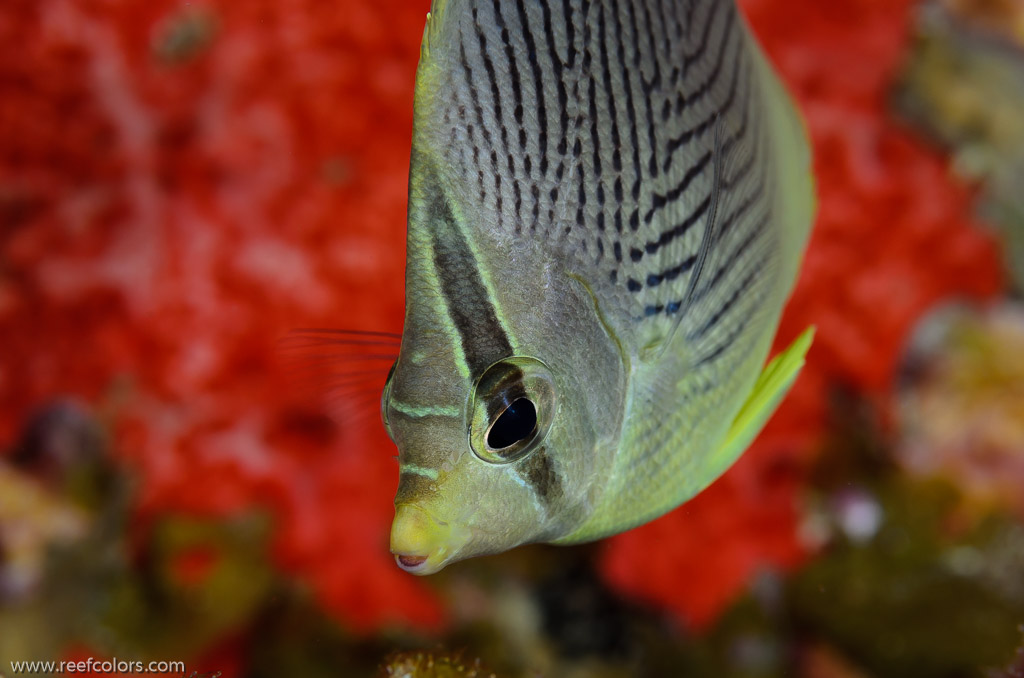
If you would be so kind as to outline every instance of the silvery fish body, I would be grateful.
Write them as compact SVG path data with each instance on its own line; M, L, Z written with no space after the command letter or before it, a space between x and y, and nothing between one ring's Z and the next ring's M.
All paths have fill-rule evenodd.
M752 440L793 381L810 339L805 336L762 372L782 307L793 285L812 219L814 205L808 145L794 108L731 0L435 0L425 29L417 78L408 219L405 322L400 353L382 397L382 415L399 452L400 478L390 547L403 568L421 575L454 561L532 542L573 543L614 534L659 516L693 496L723 472Z

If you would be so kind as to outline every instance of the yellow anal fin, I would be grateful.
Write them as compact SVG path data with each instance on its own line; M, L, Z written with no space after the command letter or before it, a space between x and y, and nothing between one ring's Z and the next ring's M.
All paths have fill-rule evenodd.
M765 425L791 387L805 362L805 357L813 340L815 330L813 326L808 328L781 353L768 363L759 376L750 394L735 418L721 445L709 459L707 467L711 477L716 477L723 472L745 451Z

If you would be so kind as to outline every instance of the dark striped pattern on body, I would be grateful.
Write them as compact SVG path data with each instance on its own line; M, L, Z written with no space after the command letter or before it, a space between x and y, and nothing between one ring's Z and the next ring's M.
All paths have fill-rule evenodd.
M629 330L628 338L644 348L673 335L681 338L683 362L667 362L666 378L679 379L693 395L686 420L712 415L729 397L732 380L754 353L781 301L778 259L783 232L774 212L777 182L761 72L741 16L731 0L447 0L443 34L430 50L442 72L429 96L431 150L459 200L467 200L465 230L449 229L457 238L434 237L434 263L471 372L500 357L509 342L483 281L491 282L499 294L516 295L516 280L495 279L469 253L480 232L498 230L514 257L516 240L544 242L544 251L565 260L565 268L588 280L603 311ZM562 500L567 485L558 457L539 450L516 463L516 471L546 509ZM665 427L650 435L665 437L687 423L679 419L680 402L663 402ZM662 449L650 440L650 455Z
M447 90L438 93L450 125L440 137L466 140L445 149L451 166L459 169L466 190L493 219L480 224L522 237L543 239L601 279L628 292L636 322L672 325L680 314L704 313L687 321L687 335L696 340L730 343L775 283L772 261L781 238L771 212L772 178L766 169L771 151L763 123L763 101L745 27L732 0L464 0L449 0L447 12L459 12L447 36ZM698 310L681 308L711 209L715 119L723 122L723 153L739 159L725 164L714 240L695 292ZM724 353L724 348L701 359L709 363Z

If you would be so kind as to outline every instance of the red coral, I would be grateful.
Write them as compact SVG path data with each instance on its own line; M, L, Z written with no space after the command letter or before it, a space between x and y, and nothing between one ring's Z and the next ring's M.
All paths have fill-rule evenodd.
M819 328L807 364L793 391L744 459L699 497L662 519L609 541L601 566L606 577L619 590L668 608L685 622L698 626L709 623L743 588L759 567L789 568L802 562L805 550L797 536L799 491L825 423L828 386L840 381L874 398L882 398L891 383L902 346L914 324L932 305L951 296L989 297L1002 289L995 243L970 218L972 192L951 178L947 160L899 127L886 111L886 95L906 48L913 1L879 3L868 0L772 2L765 0L742 2L756 34L781 72L805 114L813 144L819 206L817 221L799 282L783 318L775 346L782 348L811 323Z
M28 411L58 394L76 394L100 408L116 430L116 450L141 472L140 519L166 510L219 515L266 505L278 517L274 551L280 564L308 581L343 622L362 630L393 623L437 625L442 608L424 585L396 569L386 550L396 475L391 446L381 432L324 424L327 402L311 404L295 395L289 370L278 358L277 338L295 326L398 327L402 312L404 218L414 70L427 3L323 3L312 0L205 3L37 0L9 0L0 14L0 279L0 447L8 445Z

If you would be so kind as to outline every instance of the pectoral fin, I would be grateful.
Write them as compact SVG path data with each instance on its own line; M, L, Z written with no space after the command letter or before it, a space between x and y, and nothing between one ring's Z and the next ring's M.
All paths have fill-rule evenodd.
M759 376L750 394L738 413L721 445L710 458L707 466L712 478L724 472L751 443L764 426L792 385L804 364L806 354L812 342L815 330L813 326L808 328L785 350L768 363Z

